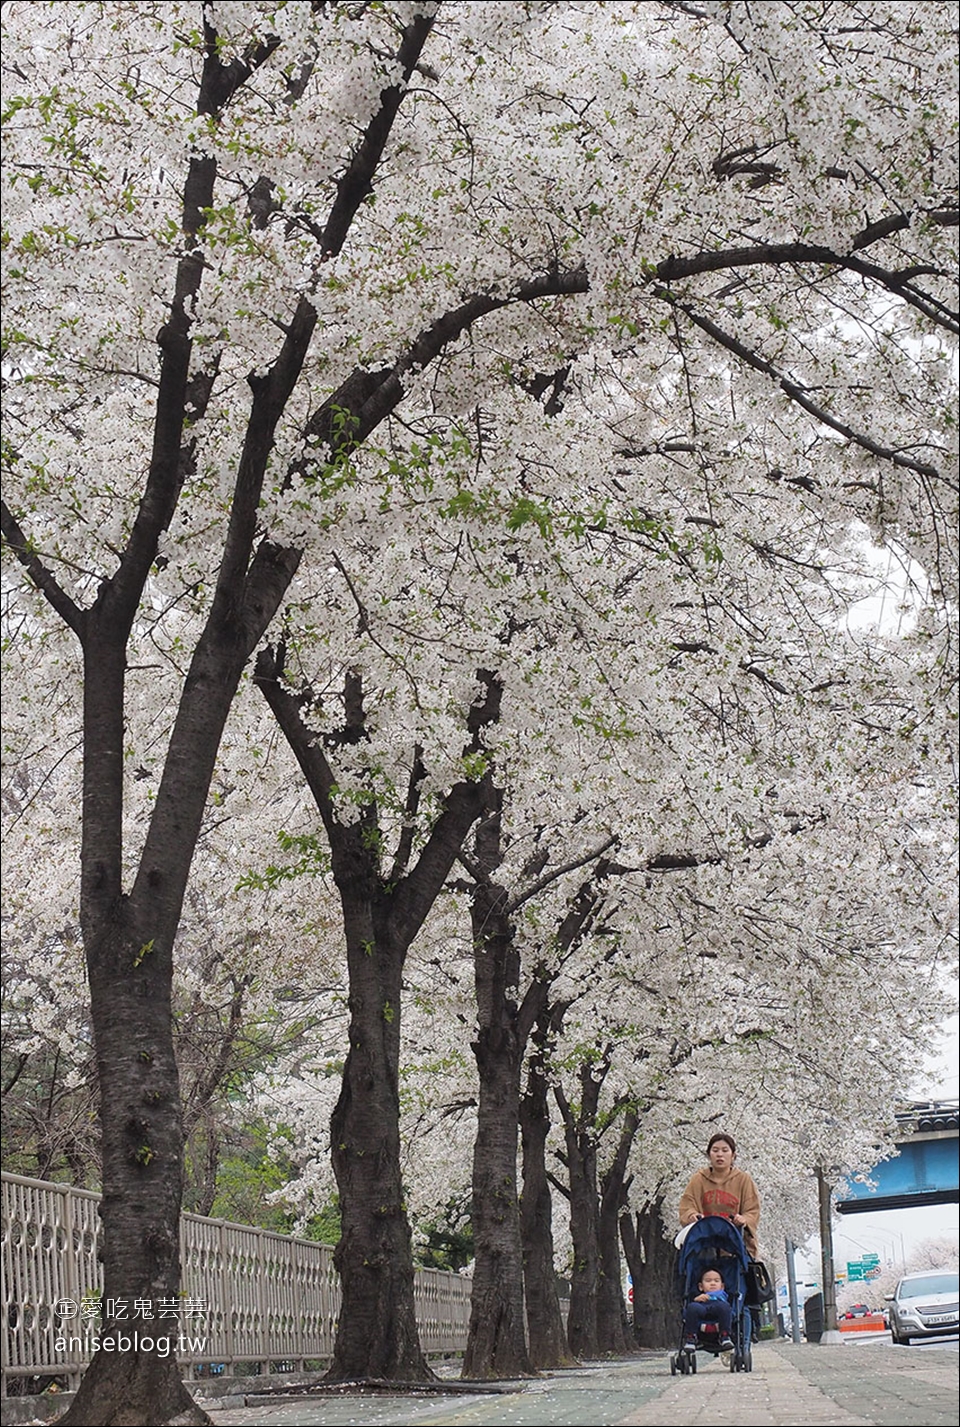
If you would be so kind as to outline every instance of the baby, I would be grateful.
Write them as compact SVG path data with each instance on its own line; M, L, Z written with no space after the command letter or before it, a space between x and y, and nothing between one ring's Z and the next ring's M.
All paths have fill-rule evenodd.
M728 1296L724 1288L722 1276L717 1270L707 1269L699 1281L699 1293L684 1306L683 1323L685 1336L684 1349L697 1349L697 1334L704 1323L717 1323L720 1331L719 1351L724 1352L733 1351L734 1345L730 1336L732 1311Z

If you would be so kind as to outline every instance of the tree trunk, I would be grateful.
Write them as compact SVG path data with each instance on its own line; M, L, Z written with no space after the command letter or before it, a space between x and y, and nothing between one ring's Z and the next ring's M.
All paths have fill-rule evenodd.
M636 1111L631 1109L626 1112L617 1149L612 1162L602 1176L598 1228L601 1271L598 1286L597 1319L598 1346L602 1353L621 1355L627 1350L627 1317L622 1288L622 1266L619 1230L619 1219L624 1200L624 1177L629 1154L636 1134L638 1119Z
M597 1294L600 1275L598 1243L599 1214L594 1116L588 1102L597 1098L590 1092L594 1084L587 1066L580 1073L583 1092L581 1114L576 1117L559 1087L555 1087L555 1094L563 1116L569 1184L570 1219L573 1254L570 1307L567 1326L569 1345L576 1358L593 1359L598 1356Z
M128 643L163 531L171 524L185 481L196 468L196 446L216 377L216 364L191 370L193 313L206 265L200 232L216 199L217 158L193 149L183 188L181 253L164 323L157 337L160 367L149 465L125 549L88 608L81 608L58 581L4 505L3 536L84 650L81 923L91 989L103 1141L104 1325L100 1346L63 1421L69 1424L207 1423L182 1385L175 1354L142 1349L129 1333L118 1349L112 1329L129 1320L132 1299L178 1298L182 1123L171 1021L173 943L224 723L247 661L273 618L299 563L300 553L259 537L258 507L278 423L299 377L318 317L308 298L299 299L272 364L251 379L252 402L236 473L210 614L192 656L132 892L124 893L125 675ZM329 257L338 253L383 153L409 79L434 20L417 15L402 36L397 56L401 78L386 89L358 145L349 183L339 184L321 244ZM205 14L203 54L196 112L214 123L235 94L281 42L269 34L238 59L223 60L213 16ZM366 436L403 395L398 381L363 425Z
M502 861L501 838L502 795L488 779L486 812L478 825L472 859L462 858L474 878L472 913L479 1033L475 1048L480 1082L478 1126L473 1182L475 1267L470 1329L463 1376L500 1377L535 1371L534 1362L548 1366L572 1362L560 1312L554 1272L550 1198L543 1151L548 1127L542 1047L553 1029L547 1010L550 975L541 963L518 1006L521 971L511 914L537 887L512 902L495 878ZM516 1173L521 1068L530 1033L541 1022L539 1110L530 1105L529 1180L525 1185L526 1205L520 1210ZM591 919L599 900L598 883L608 875L609 863L602 860L567 909L557 931L556 948L567 953ZM527 1348L523 1309L524 1292L533 1291L526 1312L526 1330L538 1337L537 1360ZM556 1007L560 1020L567 1007Z
M264 626L219 623L213 615L192 661L135 882L129 895L122 893L122 743L126 630L117 630L105 614L106 633L91 627L84 640L85 736L81 911L101 1105L104 1314L98 1350L63 1421L69 1427L108 1427L112 1424L205 1423L209 1420L183 1387L174 1349L165 1352L160 1343L185 1328L203 1337L203 1325L158 1317L160 1302L179 1303L180 1277L179 1231L182 1190L182 1115L172 1022L173 948L189 871L223 727L247 657ZM262 593L259 615L268 622L297 564L295 555L278 559L272 599ZM138 1299L154 1316L132 1318Z
M471 908L479 1029L474 1046L479 1076L478 1126L473 1158L472 1209L475 1255L470 1324L462 1371L463 1378L506 1378L532 1375L534 1371L527 1352L524 1315L523 1266L517 1179L520 1067L526 1036L520 1028L516 995L519 979L519 962L507 909L507 896L491 875L500 862L499 795L494 798L495 805L477 831L476 848L479 881L475 884Z
M180 1304L179 1232L182 1191L182 1117L172 1020L173 949L189 873L222 731L245 664L295 570L298 556L290 552L267 551L246 580L252 608L226 617L218 599L192 659L133 887L128 895L122 891L123 738L128 605L116 607L112 589L80 625L84 660L84 775L80 915L91 995L91 1011L100 1095L104 1293L100 1345L63 1420L70 1427L209 1421L183 1386L174 1350L159 1345L185 1327L203 1337L203 1325L158 1317L161 1301Z
M557 1002L548 1009L549 979L542 965L527 997L536 1049L531 1057L526 1092L520 1107L524 1160L524 1186L521 1215L531 1359L537 1367L569 1366L577 1362L561 1313L556 1281L552 1227L552 1203L545 1161L545 1148L550 1126L547 1093L546 1050L559 1031L569 1003ZM613 865L601 855L612 842L612 838L597 852L598 860L591 876L582 884L568 906L557 930L556 947L562 961L581 940L602 904L602 887ZM569 1309L581 1342L589 1340L592 1330L587 1289ZM573 1128L570 1108L558 1090L557 1095L568 1136ZM586 1329L577 1326L587 1313ZM536 987L537 1000L531 995Z
M399 1120L400 981L407 947L394 943L377 910L368 849L362 846L362 830L355 826L346 832L353 845L355 873L344 875L342 850L338 858L338 883L343 904L350 984L349 1048L339 1097L331 1119L332 1162L339 1190L342 1228L334 1259L341 1280L342 1302L329 1380L384 1379L427 1381L433 1377L420 1348L414 1303L412 1241L401 1182Z
M524 1279L530 1358L536 1370L577 1366L576 1360L570 1351L560 1306L554 1262L554 1244L552 1230L552 1199L546 1170L545 1149L550 1126L544 1056L547 1031L542 1016L534 1036L537 1046L529 1061L526 1088L520 1103L520 1122L522 1145L523 1185L521 1200L521 1233L523 1248Z
M662 1199L645 1206L632 1222L627 1216L620 1220L622 1242L633 1282L633 1329L636 1346L644 1348L665 1349L676 1345L680 1327L680 1296L677 1274L678 1253L672 1242L662 1236Z
M180 1267L179 1225L182 1184L179 1087L173 1048L168 976L162 969L163 952L142 950L148 941L126 924L88 950L98 1075L110 1108L101 1120L103 1196L101 1206L104 1279L103 1316L97 1332L102 1345L83 1377L78 1395L62 1420L70 1424L90 1424L207 1423L210 1419L194 1402L182 1382L176 1358L178 1333L203 1337L203 1319L189 1321L179 1318ZM172 1344L162 1357L157 1354L161 1338ZM164 1304L174 1312L168 1320L160 1316ZM149 1306L144 1317L134 1309L137 1303Z

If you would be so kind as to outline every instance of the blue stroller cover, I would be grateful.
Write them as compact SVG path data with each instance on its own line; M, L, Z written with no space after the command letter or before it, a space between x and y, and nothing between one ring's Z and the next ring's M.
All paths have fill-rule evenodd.
M749 1370L752 1365L749 1348L752 1334L752 1317L746 1303L748 1256L740 1229L729 1220L720 1216L709 1216L695 1222L690 1228L680 1248L678 1267L679 1289L683 1305L696 1296L701 1278L708 1269L720 1272L731 1306L731 1335L736 1348L730 1370ZM698 1336L698 1348L717 1353L719 1340L717 1333L701 1332Z

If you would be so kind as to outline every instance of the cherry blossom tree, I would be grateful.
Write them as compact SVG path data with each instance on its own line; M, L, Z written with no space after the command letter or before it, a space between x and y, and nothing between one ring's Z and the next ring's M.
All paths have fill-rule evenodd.
M903 1047L922 1038L923 1018L934 1018L944 984L935 971L950 924L933 928L914 959L895 939L900 930L916 938L897 891L869 905L861 892L868 882L863 873L832 890L833 907L816 909L822 919L815 943L791 942L789 890L778 884L786 920L770 933L777 955L756 958L746 974L736 945L756 934L758 905L727 905L723 934L701 950L702 970L689 966L678 987L676 961L669 970L645 935L633 955L619 957L616 975L636 980L650 998L651 1023L603 1028L603 1006L631 1004L642 1017L645 998L604 995L571 1026L574 1051L557 1094L566 1130L564 1151L576 1265L571 1344L589 1355L619 1349L620 1279L609 1220L634 1203L638 1215L659 1204L672 1234L680 1191L714 1128L735 1132L764 1191L763 1242L770 1247L798 1229L797 1180L806 1182L811 1207L810 1168L823 1154L848 1166L872 1161L898 1095L902 1058L892 1042L901 1034ZM703 873L680 893L719 913L725 901ZM897 986L885 1013L866 1026L877 978L884 982L883 999ZM646 1288L630 1234L625 1241L637 1295ZM664 1326L646 1323L643 1342L662 1347ZM669 936L669 898L658 909L657 920ZM582 1054L589 1028L599 1030L591 1056ZM644 1253L659 1279L659 1253ZM790 978L793 990L778 989L778 977ZM640 1238L643 1225L638 1221L630 1226Z
M331 1118L331 1149L339 1189L342 1228L334 1259L342 1281L342 1303L330 1377L352 1381L361 1376L424 1379L432 1375L420 1350L414 1304L411 1241L400 1174L399 1113L400 1027L403 967L406 955L450 872L470 825L482 811L485 775L463 776L446 792L428 825L415 861L422 786L428 773L420 748L413 751L408 789L402 804L402 826L394 857L385 857L385 827L374 790L367 789L358 819L344 825L337 817L337 799L342 790L333 770L334 758L326 752L302 715L312 691L295 696L281 686L282 660L270 649L257 658L257 681L298 759L324 825L331 852L332 871L342 903L350 992L349 1049L343 1069L339 1097ZM465 717L464 763L482 761L483 729L498 718L501 691L496 676L481 676L484 692ZM349 745L367 737L362 681L348 673L343 698L345 717L339 737Z
M64 662L64 706L83 739L79 907L101 1093L107 1299L167 1297L177 1292L182 1128L171 1022L174 940L223 730L246 667L303 576L332 565L343 526L384 517L381 544L401 560L411 522L441 515L474 564L491 519L544 537L561 522L601 565L612 516L637 558L626 588L647 589L646 620L669 611L688 654L679 585L657 558L691 531L690 560L746 546L790 575L797 550L767 528L770 508L797 510L832 570L859 530L897 541L930 580L929 635L940 641L944 598L955 598L955 434L948 341L954 333L953 13L947 5L729 6L249 3L5 6L5 558L26 580L17 608L38 632L61 620L80 652ZM199 1420L169 1358L98 1354L67 1417L72 1422ZM731 660L746 681L768 681L757 605L746 604ZM430 440L462 453L440 480L421 460ZM591 699L590 680L573 674L571 699ZM481 642L501 648L501 623L490 619ZM619 692L643 698L633 665Z

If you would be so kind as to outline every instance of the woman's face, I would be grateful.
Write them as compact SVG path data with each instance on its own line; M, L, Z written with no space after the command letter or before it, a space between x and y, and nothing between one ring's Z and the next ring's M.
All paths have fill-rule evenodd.
M734 1153L729 1144L724 1140L718 1140L711 1147L709 1151L709 1158L711 1167L719 1171L727 1170L733 1165Z

